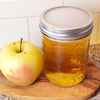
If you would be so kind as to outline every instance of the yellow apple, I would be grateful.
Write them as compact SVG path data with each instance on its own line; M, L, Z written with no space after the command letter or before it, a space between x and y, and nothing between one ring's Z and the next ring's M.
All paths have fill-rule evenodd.
M20 86L27 86L33 83L37 78L42 70L43 64L43 59L42 54L38 48L34 45L31 43L27 41L22 41L22 46L20 46L20 41L14 41L16 42L12 42L6 45L1 49L0 54L0 67L1 71L8 80L13 83ZM20 50L21 48L21 52Z

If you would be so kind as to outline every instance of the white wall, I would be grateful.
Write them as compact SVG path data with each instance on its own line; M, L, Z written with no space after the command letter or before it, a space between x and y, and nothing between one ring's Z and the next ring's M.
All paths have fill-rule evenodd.
M25 38L23 39L32 42L34 44L39 47L40 46L42 45L42 35L39 29L39 17L41 13L43 10L51 7L64 5L71 6L77 6L86 9L90 10L93 14L95 21L95 27L93 33L94 35L91 36L94 44L96 42L98 41L99 42L100 36L98 32L96 32L98 28L99 31L99 29L97 23L99 24L100 23L99 19L100 5L100 0L4 0L0 0L0 48L1 48L6 44L12 41L20 40L21 37ZM97 35L94 37L95 34L98 34L98 36ZM98 37L98 40L97 39Z

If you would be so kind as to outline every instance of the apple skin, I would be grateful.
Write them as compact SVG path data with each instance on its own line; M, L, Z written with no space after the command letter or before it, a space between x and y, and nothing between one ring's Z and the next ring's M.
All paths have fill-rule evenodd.
M16 85L23 86L27 86L33 83L38 77L42 70L43 66L43 57L41 52L36 46L31 43L27 41L22 41L22 50L20 53L20 41L14 41L16 42L12 42L6 45L1 49L0 56L0 67L1 71L8 80Z

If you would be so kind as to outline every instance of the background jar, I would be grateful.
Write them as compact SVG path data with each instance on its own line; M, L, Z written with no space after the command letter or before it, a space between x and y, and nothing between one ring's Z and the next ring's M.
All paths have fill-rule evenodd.
M40 28L43 35L43 48L44 66L44 70L46 75L48 79L49 80L55 84L62 86L70 86L75 85L82 81L85 78L87 69L88 59L89 44L90 38L90 33L92 32L93 26L93 19L91 13L85 10L79 8L67 6L58 6L60 7L55 7L47 10L45 11L41 14L40 23Z

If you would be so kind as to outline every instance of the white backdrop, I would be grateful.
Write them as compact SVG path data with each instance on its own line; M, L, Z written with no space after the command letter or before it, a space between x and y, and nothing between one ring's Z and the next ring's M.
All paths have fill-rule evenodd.
M0 48L1 48L6 44L12 41L20 40L20 37L23 37L24 39L24 40L32 42L34 44L39 47L40 46L42 46L42 35L39 29L39 17L41 13L43 10L51 7L64 5L71 6L75 6L80 7L86 9L87 9L93 13L94 19L94 23L95 25L92 36L91 37L92 43L100 42L99 27L100 23L99 19L100 5L100 0L5 0L7 1L0 0Z

